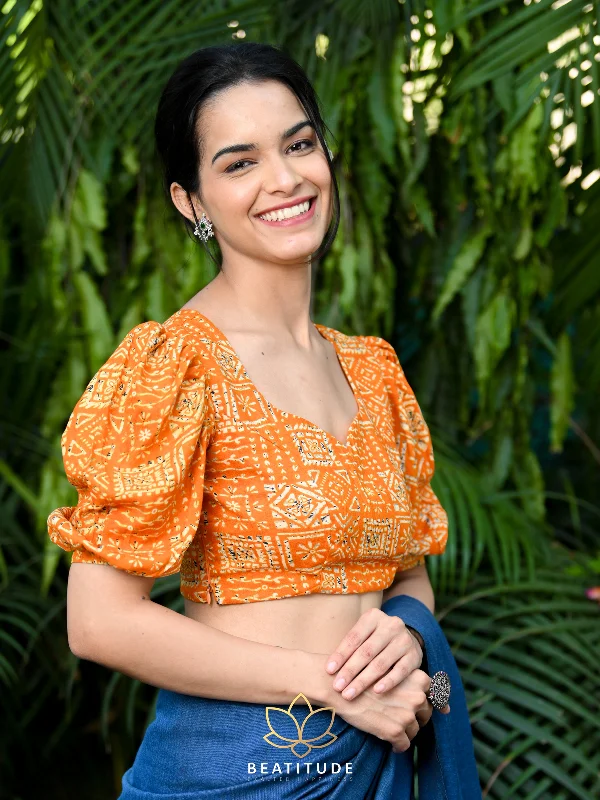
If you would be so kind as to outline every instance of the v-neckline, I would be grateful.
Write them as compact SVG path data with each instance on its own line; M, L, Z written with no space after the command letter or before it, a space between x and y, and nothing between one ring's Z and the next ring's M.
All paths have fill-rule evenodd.
M361 397L351 372L346 363L339 349L333 329L318 323L312 323L321 336L332 343L339 364L345 376L352 391L357 407L357 411L346 432L346 441L342 442L335 436L309 420L301 416L279 408L271 403L259 390L250 377L243 363L228 338L211 320L198 310L190 307L185 307L174 313L173 317L189 312L204 321L230 350L257 397L278 417L290 418L295 419L321 433L334 442L337 447L346 449L351 446L354 429L358 423L362 412L362 406Z

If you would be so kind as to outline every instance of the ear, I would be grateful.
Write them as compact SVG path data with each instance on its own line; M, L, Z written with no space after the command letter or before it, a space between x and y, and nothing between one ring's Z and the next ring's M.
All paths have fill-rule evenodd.
M191 222L195 225L195 218L190 203L194 203L194 209L199 220L204 210L193 195L188 195L187 191L183 189L180 184L173 182L170 187L170 193L172 201L179 212Z

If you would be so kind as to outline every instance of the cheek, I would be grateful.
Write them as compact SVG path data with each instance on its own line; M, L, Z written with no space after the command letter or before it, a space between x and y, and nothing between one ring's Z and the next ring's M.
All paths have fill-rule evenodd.
M322 156L317 163L315 163L310 172L306 177L318 188L321 194L323 215L328 225L331 220L333 191L332 190L332 180L328 165L324 156Z
M252 207L255 201L259 186L258 182L247 175L245 180L240 180L231 187L230 193L231 202L235 203L236 207L242 210L247 210Z
M229 185L220 185L217 192L213 196L217 200L216 207L213 199L212 207L220 219L221 226L226 225L228 220L233 221L235 218L235 224L238 224L240 216L248 216L249 210L253 208L257 193L257 189L250 180L243 181L234 181Z
M331 175L326 161L324 156L321 156L311 167L311 174L306 176L324 193L327 193L331 188Z

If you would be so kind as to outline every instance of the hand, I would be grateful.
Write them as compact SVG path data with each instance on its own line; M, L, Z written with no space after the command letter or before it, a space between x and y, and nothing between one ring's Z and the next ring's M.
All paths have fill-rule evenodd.
M357 697L367 688L375 684L374 691L378 693L384 693L397 686L414 670L419 668L424 657L421 646L416 637L407 629L403 620L394 615L389 615L377 608L372 608L363 614L346 635L336 650L327 660L325 669L331 674L338 673L333 683L333 689L341 692L344 699L350 700ZM442 713L447 713L450 709L447 705ZM338 684L341 678L344 685ZM329 666L332 661L336 666Z
M350 702L343 700L343 696L338 695L328 704L335 703L335 712L353 726L391 743L394 753L403 752L409 749L411 741L430 719L434 708L425 697L431 686L431 677L419 669L415 669L398 685L384 693L375 693L371 688L365 689L358 698Z
M361 692L385 676L373 689L377 692L386 691L399 684L415 669L420 667L423 655L420 645L399 617L387 614L376 608L372 608L363 614L342 640L336 651L327 659L326 670L331 674L338 673L333 683L333 688L342 692L342 696L348 700L359 696Z

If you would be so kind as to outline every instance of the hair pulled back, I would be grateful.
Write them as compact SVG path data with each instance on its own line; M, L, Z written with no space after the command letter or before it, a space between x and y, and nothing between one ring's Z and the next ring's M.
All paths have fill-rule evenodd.
M170 187L173 182L179 183L186 192L201 195L199 168L203 153L203 144L198 130L197 121L201 111L207 102L220 92L242 83L275 80L287 86L296 96L314 127L325 154L331 175L334 205L331 223L318 249L311 257L313 261L322 257L330 247L338 231L340 210L339 190L324 132L329 130L323 120L317 95L304 70L293 58L277 47L268 44L248 42L238 42L201 48L181 61L163 89L158 104L154 127L156 149L162 164L164 189L170 202ZM187 231L193 235L193 223L182 215ZM210 257L217 263L209 248L207 248Z

